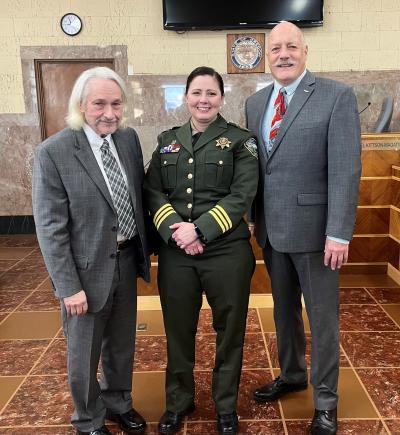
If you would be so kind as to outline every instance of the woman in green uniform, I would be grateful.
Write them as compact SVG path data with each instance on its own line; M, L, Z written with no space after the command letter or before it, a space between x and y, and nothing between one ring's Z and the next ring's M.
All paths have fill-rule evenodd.
M198 67L188 76L185 97L191 119L183 126L160 133L145 180L145 195L153 221L162 239L162 245L159 252L158 283L167 339L168 359L166 374L166 411L161 418L158 427L159 433L170 434L179 432L183 417L193 411L195 387L193 372L195 361L195 335L204 291L213 314L213 326L217 334L215 365L213 371L212 392L218 419L218 431L223 434L236 434L238 425L236 409L251 278L254 270L255 262L249 239L250 235L243 216L248 209L256 193L258 179L257 146L254 134L227 121L218 113L224 101L224 86L221 76L210 67Z

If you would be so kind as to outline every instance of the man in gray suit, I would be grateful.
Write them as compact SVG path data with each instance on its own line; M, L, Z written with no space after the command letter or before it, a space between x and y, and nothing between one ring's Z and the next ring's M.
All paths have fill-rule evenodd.
M78 434L102 435L111 433L105 425L105 418L116 421L126 433L144 433L146 422L132 407L131 393L136 322L136 280L139 275L149 281L149 263L142 198L143 162L139 140L135 131L129 128L120 128L126 96L125 84L115 72L105 67L96 67L82 73L75 83L69 102L68 128L46 139L36 150L33 177L33 208L38 240L57 296L60 300L64 331L67 341L69 383L75 410L71 420ZM102 363L100 383L96 377L100 358Z
M348 244L352 236L355 218L361 169L360 158L360 129L356 98L351 88L341 83L313 76L305 67L308 49L301 31L292 23L282 22L271 31L268 39L267 56L274 83L251 96L246 103L246 115L248 127L258 134L259 146L260 183L255 204L255 231L258 243L262 248L267 269L271 278L279 360L281 372L277 379L255 391L254 398L262 402L275 400L289 392L307 388L307 371L304 357L306 344L302 316L301 295L303 295L311 328L312 342L311 382L314 388L315 411L311 427L312 435L336 434L337 428L337 390L339 367L339 269L348 259Z

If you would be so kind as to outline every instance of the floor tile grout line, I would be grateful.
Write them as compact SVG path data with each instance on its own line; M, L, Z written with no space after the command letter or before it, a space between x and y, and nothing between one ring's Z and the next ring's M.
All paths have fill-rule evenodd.
M0 416L2 415L6 408L10 403L20 389L21 387L26 381L38 364L41 359L44 355L45 353L50 347L54 341L56 336L57 336L62 328L63 327L60 327L55 334L55 336L51 339L50 340L49 344L45 347L44 351L40 354L36 361L29 371L24 377L24 378L9 399L5 404L0 410Z
M383 305L399 305L397 304L382 304L369 292L367 288L365 288L365 289L370 296L375 300L377 304L390 319L394 322L398 329L399 330L400 330L400 326L388 312L384 309Z
M354 367L346 366L340 366L340 369L365 370L400 370L400 367L395 366L375 367L360 367L352 366ZM46 374L42 373L38 374L30 374L29 377L42 377L63 376L67 375L67 372L58 372L56 373L52 373ZM144 374L160 373L164 373L165 369L161 370L157 369L155 370L134 370L133 374L143 375ZM255 372L260 371L264 372L270 369L267 367L262 368L246 368L242 369L242 372ZM194 372L197 373L205 373L212 372L212 367L205 369L195 369ZM10 378L14 377L18 378L26 375L0 375L0 379L3 378ZM279 367L274 367L273 369L279 370ZM42 341L49 340L53 340L51 339L42 339ZM41 354L39 358L43 357ZM53 342L57 340L56 338Z
M267 334L264 330L264 328L260 312L258 307L257 309L257 313L263 338L263 340L267 356L270 374L272 375L272 380L275 377L272 365L272 360L269 351L266 339L266 334ZM279 409L279 410L281 417L281 421L283 426L284 432L285 435L288 435L288 430L286 424L285 418L282 405L280 400L277 401Z
M0 325L4 323L11 315L16 313L17 308L19 307L33 294L34 290L32 290L28 293L27 291L27 296L10 312L8 314L0 323Z
M46 278L41 281L33 290L29 291L29 293L26 298L22 300L22 302L15 307L0 323L0 326L4 322L13 314L17 312L16 310L35 292L38 288L39 287L47 280L48 276L47 274ZM31 253L27 255L29 256ZM1 278L1 274L0 276Z
M17 265L21 262L23 261L29 256L36 250L36 248L32 248L32 249L26 256L16 260L16 262L11 268L6 271L5 271L0 274L0 278L11 269ZM18 248L19 247L9 247L12 249ZM20 247L20 248L27 249L27 248L23 247ZM15 260L15 259L8 259L10 260ZM7 259L3 259L6 260L8 260ZM29 248L31 247L27 247Z
M391 432L384 421L382 416L380 412L372 398L369 393L366 387L362 381L356 369L353 365L347 353L343 347L341 343L340 345L341 349L343 353L347 359L350 365L350 367L353 371L362 388L367 396L374 409L388 434L389 435L391 435Z
M18 425L0 425L0 429L33 428L69 428L73 427L69 424L56 424L52 425L44 424L39 426L33 425L26 425L22 426ZM364 418L361 417L357 418L338 418L338 421L348 422L357 421L379 421L379 418ZM246 422L281 422L281 419L242 419L239 421ZM215 423L217 420L190 420L187 424L202 424ZM288 418L287 421L294 422L299 422L306 421L309 419L303 418ZM147 421L148 424L153 424L155 425L159 422L155 421ZM384 420L400 420L400 418L390 418ZM112 423L111 426L116 426L116 424Z

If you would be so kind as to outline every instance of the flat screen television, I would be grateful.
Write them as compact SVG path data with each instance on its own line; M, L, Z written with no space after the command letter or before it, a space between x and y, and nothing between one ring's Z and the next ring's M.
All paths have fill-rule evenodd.
M270 28L279 22L284 20L293 22L301 27L319 26L323 25L323 0L243 0L239 1L233 0L163 0L163 11L164 29L177 31L190 30L216 30L250 28Z

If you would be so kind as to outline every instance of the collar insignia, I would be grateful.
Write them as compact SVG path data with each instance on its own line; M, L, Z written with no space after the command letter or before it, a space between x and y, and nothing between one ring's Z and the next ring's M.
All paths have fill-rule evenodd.
M228 138L224 137L220 137L220 138L216 140L216 146L222 148L220 149L229 148L229 145L232 143Z

